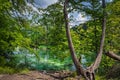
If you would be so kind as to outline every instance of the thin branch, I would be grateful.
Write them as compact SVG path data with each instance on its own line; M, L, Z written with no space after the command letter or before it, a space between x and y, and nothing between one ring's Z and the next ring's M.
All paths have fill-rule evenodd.
M75 53L75 50L73 45L71 36L70 31L69 23L68 20L69 22L68 15L67 8L69 0L65 0L64 4L64 8L63 13L64 11L64 18L65 22L66 34L68 41L68 43L71 55L73 61L78 73L78 75L84 75L84 71L80 63L79 62Z

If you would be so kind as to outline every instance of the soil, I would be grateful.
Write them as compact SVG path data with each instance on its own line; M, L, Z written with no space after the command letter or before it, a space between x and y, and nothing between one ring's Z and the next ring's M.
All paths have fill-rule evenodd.
M71 73L66 71L53 72L39 71L31 71L26 74L18 74L20 73L16 74L0 74L0 80L79 80L76 78L71 77Z

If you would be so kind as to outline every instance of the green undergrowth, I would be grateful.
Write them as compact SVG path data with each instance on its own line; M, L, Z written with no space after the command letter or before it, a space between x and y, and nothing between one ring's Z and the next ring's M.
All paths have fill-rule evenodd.
M26 68L24 68L24 69L19 71L20 74L27 74L30 70Z
M106 80L104 76L101 76L97 75L95 76L96 80Z
M27 74L29 71L30 70L26 68L22 69L17 69L9 67L0 67L0 74L14 74L14 73Z
M0 67L0 74L12 74L16 72L13 68L7 67Z

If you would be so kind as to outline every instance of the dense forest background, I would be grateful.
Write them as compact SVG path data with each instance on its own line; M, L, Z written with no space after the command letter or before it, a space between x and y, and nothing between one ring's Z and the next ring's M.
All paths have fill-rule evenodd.
M56 71L67 70L74 71L76 70L71 56L68 43L68 39L66 35L65 21L64 4L65 0L58 0L57 2L46 7L42 7L42 1L39 1L39 5L36 0L0 0L0 73L8 73L10 74L20 72L23 70L39 70ZM115 53L113 54L120 55L120 1L118 0L105 0L105 8L102 7L102 0L69 0L67 7L68 17L69 19L67 20L69 24L70 32L73 44L75 49L75 53L78 59L80 64L82 64L82 67L85 68L91 65L95 60L100 47L100 43L102 32L102 17L106 18L106 31L103 50L102 55L101 63L100 64L96 71L95 71L100 80L103 78L107 79L108 78L119 80L120 78L120 63L117 61L120 61L120 57L118 56L117 55L117 59L115 60L104 54L111 51ZM81 18L78 19L76 19L75 15L82 15L80 16L76 16ZM105 12L105 14L102 13Z

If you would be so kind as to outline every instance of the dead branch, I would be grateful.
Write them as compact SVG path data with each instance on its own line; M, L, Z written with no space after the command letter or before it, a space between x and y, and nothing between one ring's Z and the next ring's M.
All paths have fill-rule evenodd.
M116 60L120 61L120 56L111 51L109 51L104 54L107 56L108 56L113 59Z

